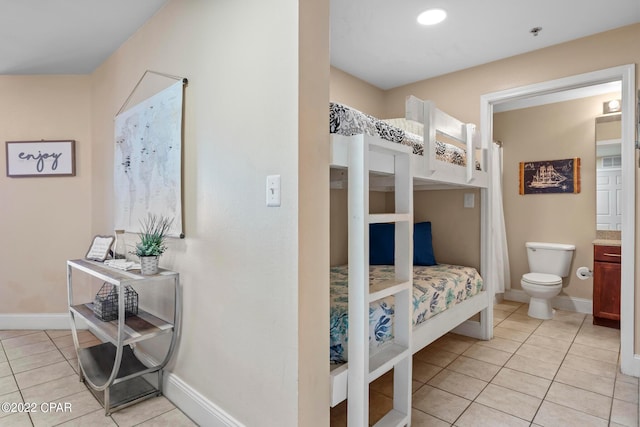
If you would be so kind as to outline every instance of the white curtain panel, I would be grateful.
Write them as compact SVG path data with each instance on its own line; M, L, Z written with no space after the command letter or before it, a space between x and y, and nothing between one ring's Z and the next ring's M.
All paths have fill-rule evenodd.
M492 145L492 161L491 184L493 190L491 232L491 244L492 252L490 260L491 277L495 279L495 293L502 293L511 288L510 283L510 273L506 231L504 216L502 190L502 147L494 142Z

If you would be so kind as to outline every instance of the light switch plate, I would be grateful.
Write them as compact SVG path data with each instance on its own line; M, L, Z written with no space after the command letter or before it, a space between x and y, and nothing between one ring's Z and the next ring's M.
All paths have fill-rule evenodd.
M268 175L266 183L266 203L268 207L277 207L281 206L281 179L280 175Z
M464 208L474 208L475 202L475 194L471 193L465 193L464 196Z

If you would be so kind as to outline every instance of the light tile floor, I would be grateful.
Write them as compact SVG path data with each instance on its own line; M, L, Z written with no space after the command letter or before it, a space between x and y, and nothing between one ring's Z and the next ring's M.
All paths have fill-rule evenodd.
M196 426L193 422L163 396L153 398L112 413L107 418L101 405L78 378L76 355L70 330L34 331L20 330L0 331L0 427L31 426L39 427L50 426L92 426L172 426ZM89 346L100 342L89 331L79 331L79 340L82 346ZM28 403L28 412L15 412L7 411L3 403ZM19 405L13 405L14 410L19 409Z
M488 342L449 333L413 356L413 400L412 427L428 427L454 426L463 427L534 426L561 427L616 426L637 427L639 418L639 379L621 374L618 369L620 340L619 330L592 325L592 316L557 310L553 320L543 321L527 317L527 304L506 301L494 306L494 338ZM393 372L389 372L370 386L370 420L373 424L391 408ZM346 401L331 410L331 426L346 426Z

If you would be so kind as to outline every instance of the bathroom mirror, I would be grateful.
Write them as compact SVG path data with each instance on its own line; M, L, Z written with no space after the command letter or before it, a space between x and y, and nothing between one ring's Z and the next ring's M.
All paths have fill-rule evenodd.
M601 231L621 231L622 216L621 211L622 178L621 155L621 113L614 113L596 117L595 125L596 145L596 189L597 193L596 200L597 209L596 230Z

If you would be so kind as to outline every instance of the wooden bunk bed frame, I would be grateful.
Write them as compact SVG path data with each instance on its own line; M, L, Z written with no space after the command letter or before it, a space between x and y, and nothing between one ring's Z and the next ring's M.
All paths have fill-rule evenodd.
M411 163L407 169L413 178L409 184L410 202L411 207L413 190L456 188L481 188L481 271L485 288L477 294L430 318L412 329L409 345L411 354L415 353L447 333L453 332L485 340L491 339L493 335L493 306L494 292L491 280L483 274L488 268L489 173L488 138L480 139L475 132L475 126L460 121L437 109L433 102L420 100L409 96L406 103L406 118L424 123L424 155L409 154ZM340 188L349 174L349 256L350 264L349 287L349 314L353 303L356 311L361 313L363 301L369 302L368 289L362 290L363 284L358 285L364 295L358 295L355 302L352 292L351 262L356 259L358 272L368 271L368 218L380 215L368 215L368 190L392 190L403 181L397 179L397 172L402 176L405 171L395 170L397 162L392 152L395 146L407 151L407 147L383 139L378 136L363 134L348 136L331 133L331 146L332 188ZM332 407L349 397L349 412L356 408L362 418L349 418L349 425L358 424L368 417L359 406L364 406L368 412L368 389L364 389L358 384L359 392L348 391L347 383L354 379L368 378L369 383L395 366L362 373L358 375L349 374L349 363L331 366L331 403ZM436 159L435 142L439 133L466 145L467 158L466 166L453 165ZM410 424L410 393L408 415L397 415L395 399L393 411L378 424L382 425L401 425ZM351 168L366 170L364 180L352 174ZM365 215L353 215L351 206L359 206ZM481 171L476 169L476 149L480 152ZM404 380L411 387L411 369L409 366L409 378ZM382 222L396 222L395 218L382 218ZM398 239L395 253L407 253L405 248L398 251ZM406 399L401 399L400 408L407 406ZM479 314L479 321L467 320ZM374 147L389 147L388 152ZM361 343L369 339L359 336ZM349 333L351 347L351 317ZM353 149L361 145L365 149ZM368 276L359 280L368 281ZM359 320L359 330L363 327ZM358 368L362 368L362 363L358 363ZM409 220L413 221L412 211ZM408 385L403 383L401 390ZM361 156L365 159L354 159Z

